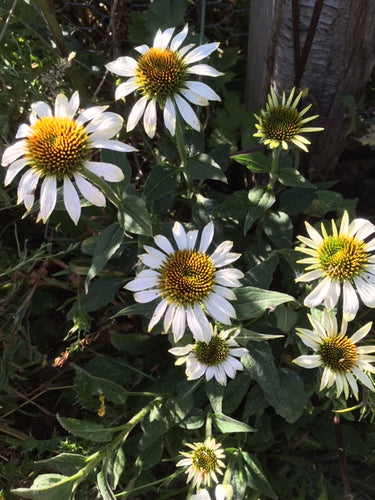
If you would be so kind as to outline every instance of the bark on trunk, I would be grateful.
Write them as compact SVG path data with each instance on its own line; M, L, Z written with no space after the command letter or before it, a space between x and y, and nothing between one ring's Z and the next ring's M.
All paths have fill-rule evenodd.
M330 171L336 165L348 133L349 114L348 110L341 100L344 95L352 95L357 102L363 93L375 63L375 12L373 0L324 0L308 56L299 85L300 89L308 89L307 101L312 102L321 117L320 121L325 131L319 134L312 134L308 137L313 141L309 158L310 166L319 170ZM255 110L263 107L271 83L276 90L282 88L288 90L294 86L297 72L295 46L300 44L300 52L297 56L297 66L307 36L311 35L310 25L316 1L312 0L252 0L250 9L248 71L246 90L247 104L250 109ZM294 39L297 18L299 22L299 32ZM296 6L300 14L296 18Z

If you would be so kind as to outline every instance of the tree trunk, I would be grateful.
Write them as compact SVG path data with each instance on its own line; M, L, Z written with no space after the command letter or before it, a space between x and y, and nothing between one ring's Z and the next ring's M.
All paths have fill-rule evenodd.
M252 111L263 107L271 83L280 95L280 89L289 90L295 85L308 91L307 98L320 116L320 124L325 127L324 133L308 135L313 144L310 148L309 164L313 168L319 170L322 174L334 168L342 151L349 128L349 111L342 101L342 96L351 95L357 103L365 89L375 62L375 16L374 1L368 0L252 0L250 10L248 64L246 92L246 104Z

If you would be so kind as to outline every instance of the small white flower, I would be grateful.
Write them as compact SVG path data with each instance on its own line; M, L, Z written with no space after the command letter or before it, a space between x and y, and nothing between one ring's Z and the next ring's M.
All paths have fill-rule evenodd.
M179 461L176 465L178 467L187 467L186 471L185 471L188 476L186 481L187 483L191 481L193 486L199 488L201 485L210 487L212 480L218 484L217 474L223 475L223 472L220 470L226 466L221 459L225 457L224 451L221 447L221 443L216 443L215 439L211 438L207 438L204 442L197 442L192 444L188 443L186 445L193 451L187 452L180 452L185 458Z
M300 246L295 249L310 256L299 261L299 263L308 264L307 272L296 279L297 282L308 282L321 279L319 283L305 299L304 304L312 309L323 302L326 308L331 311L336 305L342 290L343 298L343 319L350 322L357 314L359 307L358 294L365 305L369 307L375 307L375 257L373 253L375 249L375 238L368 241L369 236L375 233L375 226L367 220L358 218L349 223L348 211L344 211L339 231L335 223L332 219L332 235L328 235L323 224L321 226L322 235L307 222L305 223L310 239L299 235L298 239L306 246Z
M76 225L80 217L81 207L78 194L73 184L73 180L82 194L92 205L105 206L105 198L102 192L87 180L86 176L93 174L110 182L117 182L123 179L122 170L113 164L89 160L93 148L102 148L125 152L136 151L133 147L112 139L121 129L123 121L119 115L111 112L106 112L106 106L97 106L86 109L74 118L79 106L79 95L76 90L69 101L63 93L56 96L54 113L49 105L43 102L37 102L31 105L30 125L22 123L15 137L21 140L6 148L2 158L2 166L7 167L5 185L9 184L24 168L29 167L18 183L18 203L23 202L28 211L34 205L35 193L39 180L42 180L40 192L40 209L39 218L46 222L55 207L57 195L57 184L62 183L65 208Z
M155 134L157 119L157 105L163 110L164 124L171 134L175 135L176 121L176 110L180 113L184 121L197 131L201 128L198 118L189 103L201 106L207 106L210 100L221 101L220 97L207 85L199 81L190 80L190 75L218 77L223 74L208 65L195 63L205 58L218 48L219 43L208 43L194 48L194 44L182 45L188 33L187 24L182 31L173 37L175 28L169 28L163 31L158 30L153 41L153 46L142 45L134 49L141 54L137 59L127 56L120 57L106 65L107 69L120 76L128 77L128 80L117 87L115 95L116 100L124 97L135 91L142 96L134 105L128 117L127 131L134 129L143 115L143 122L146 133L152 138Z
M235 310L228 300L235 300L236 296L231 288L240 286L239 279L243 278L243 272L232 268L219 269L230 264L239 258L240 254L230 252L233 245L231 241L224 241L209 255L207 251L212 241L214 232L214 226L212 222L206 225L201 234L199 245L196 249L198 234L197 230L185 232L183 227L179 222L175 222L173 229L174 240L177 246L177 251L164 235L155 235L154 240L159 249L145 245L146 253L140 256L141 261L149 268L140 272L135 279L128 283L125 288L135 292L134 297L137 302L146 303L157 299L161 299L156 307L148 327L149 331L159 322L164 314L164 330L165 334L172 327L175 342L182 338L186 328L186 323L197 340L208 342L211 337L212 331L206 313L219 322L230 325L231 319L236 317Z
M226 385L227 381L227 377L234 378L237 371L243 370L243 365L238 358L242 358L248 354L248 349L239 347L235 339L239 333L239 330L235 331L231 330L222 330L218 334L216 328L211 327L212 331L211 339L207 342L197 341L194 345L190 344L183 347L176 347L169 350L172 355L181 356L176 362L175 365L186 363L186 374L188 380L195 380L205 375L207 382L214 377L221 385Z
M375 393L375 388L371 379L365 372L375 373L375 367L371 365L375 360L375 356L371 355L375 350L375 346L367 346L357 347L357 343L365 337L371 329L372 322L368 323L355 332L350 338L346 336L347 322L343 321L339 332L336 317L332 312L324 311L324 325L309 315L307 316L314 330L300 328L295 330L306 346L312 348L315 354L298 356L294 361L297 365L307 368L323 367L320 389L329 388L335 383L337 398L343 391L346 399L351 391L358 400L358 389L357 380Z

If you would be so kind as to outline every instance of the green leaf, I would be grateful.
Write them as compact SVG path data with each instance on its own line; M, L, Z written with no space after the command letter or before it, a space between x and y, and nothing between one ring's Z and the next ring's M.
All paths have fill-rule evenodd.
M246 166L250 170L257 173L265 173L269 172L271 167L270 162L266 155L262 153L258 152L251 153L241 154L231 156L231 160L232 159L241 164Z
M222 403L225 392L225 387L217 383L216 379L212 379L206 383L206 393L211 405L212 409L215 413L222 413Z
M230 417L225 415L222 413L214 413L212 416L213 422L217 427L223 434L227 433L244 432L256 432L257 430L242 422Z
M135 464L137 466L142 470L146 470L160 463L162 459L164 447L162 441L160 440L155 442L149 447L140 451Z
M156 305L155 306L155 301L148 303L136 303L126 307L120 310L111 317L114 318L127 315L137 315L144 316L147 318L151 318L155 309Z
M265 260L254 266L245 273L245 277L242 282L245 285L255 286L261 288L268 289L272 281L273 275L276 269L279 262L279 257L275 254L271 254L268 259Z
M194 180L199 180L212 179L221 181L227 183L226 177L220 166L207 154L201 154L191 158L189 158L185 166L186 172L189 177Z
M272 352L269 344L265 342L253 344L249 353L243 361L250 375L260 386L263 390L267 400L277 413L291 423L295 422L301 415L306 401L306 397L303 390L303 384L301 380L295 372L285 370L281 371L277 370Z
M73 418L67 418L57 415L57 419L61 426L75 436L83 438L91 441L98 442L107 442L111 440L113 435L114 431L94 422L89 421L85 420L80 420Z
M146 236L152 236L152 228L151 224L150 215L147 209L145 201L138 196L134 195L127 195L123 201L123 209L125 213L124 220L124 226L125 230L131 233L138 234Z
M283 293L266 290L254 287L239 287L235 292L237 299L233 304L236 311L238 320L243 320L256 318L260 316L268 309L272 309L277 306L286 302L294 301L295 299L291 296Z
M49 468L58 472L66 476L71 476L75 474L82 468L86 465L87 457L83 455L71 453L64 453L48 459L38 461L35 463L45 465Z
M275 313L276 321L276 325L278 329L285 333L289 333L295 325L297 320L298 314L295 310L284 306L281 306L276 309Z
M153 0L144 15L147 27L154 33L159 29L169 28L171 26L177 26L183 23L185 12L185 2L181 2L180 0Z
M145 355L153 351L158 348L161 342L160 336L153 336L139 333L123 334L115 332L112 332L110 337L112 345L121 352L125 352L135 356Z
M316 187L301 175L298 170L292 167L286 167L280 169L277 174L278 175L278 179L283 185L288 186L308 188L312 189L316 189Z
M238 373L235 378L228 383L226 387L223 402L223 412L226 414L232 414L238 407L243 399L246 395L249 389L251 382L247 374L243 373Z
M106 228L98 239L96 245L91 265L86 277L85 284L86 293L87 293L89 284L92 279L97 276L119 247L123 239L123 230L118 223L115 223Z
M281 194L280 200L280 210L281 210L290 215L296 215L302 213L310 206L314 199L316 195L316 191L311 189L301 188L292 188Z
M283 212L277 211L275 212L271 212L266 214L263 220L263 225L264 231L268 238L272 241L276 248L289 248L292 242L293 228L292 222L287 214Z
M153 167L145 183L143 193L148 203L162 198L169 195L173 195L175 189L177 185L177 176L179 172L176 168L172 167L167 164L160 163L153 166Z
M116 498L113 492L108 483L106 475L103 471L100 471L97 475L97 486L102 498L106 500L116 500Z
M278 498L276 494L273 490L266 477L262 470L261 464L259 463L257 459L246 452L242 452L242 455L247 473L247 483L259 492L262 493L268 497L278 500Z
M124 405L127 399L127 394L124 388L108 379L92 375L80 367L73 364L76 373L75 384L75 389L80 397L84 399L91 396L103 396L110 401L119 405Z
M120 445L115 451L111 451L107 454L103 463L103 469L105 472L109 486L114 490L115 490L119 482L121 475L124 470L126 462L126 457L122 445Z
M275 203L275 198L272 192L263 186L257 186L249 191L248 197L249 201L249 206L244 226L244 234L246 234L252 226L256 220L257 220Z
M225 197L224 201L218 206L215 208L214 213L215 218L223 220L229 220L237 224L243 224L245 220L246 214L248 207L248 193L245 191L237 191Z
M19 488L11 490L14 493L24 498L29 498L39 500L73 500L73 492L72 494L74 483L69 478L63 475L51 473L49 474L44 474L37 476L30 488Z

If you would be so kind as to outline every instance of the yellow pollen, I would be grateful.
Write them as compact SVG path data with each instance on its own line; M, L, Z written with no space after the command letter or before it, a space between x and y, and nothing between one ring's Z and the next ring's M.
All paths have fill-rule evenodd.
M213 471L217 470L218 466L217 458L214 450L211 449L204 445L198 448L193 452L192 461L193 465L200 471L205 473L209 473Z
M328 337L321 346L319 350L319 353L325 366L330 368L336 372L347 372L351 371L357 360L357 350L355 344L350 339L345 336Z
M25 141L27 150L26 156L32 166L39 172L42 177L49 176L53 176L60 180L67 176L71 177L73 173L81 170L88 155L88 134L84 128L71 118L50 116L43 117L31 126L31 132Z
M141 93L164 103L168 96L173 96L177 90L181 89L182 85L186 79L186 66L176 52L166 49L152 48L140 57L138 61L136 82L142 85L140 89Z
M366 248L365 242L352 237L339 235L337 236L331 236L325 239L318 250L318 258L322 269L326 275L333 279L341 281L350 280L359 275L364 268L368 261L368 254Z
M193 304L199 302L210 294L214 285L215 269L214 265L209 256L198 251L188 250L178 250L169 256L160 271L161 274L158 285L163 297L170 303L177 303L183 305Z

